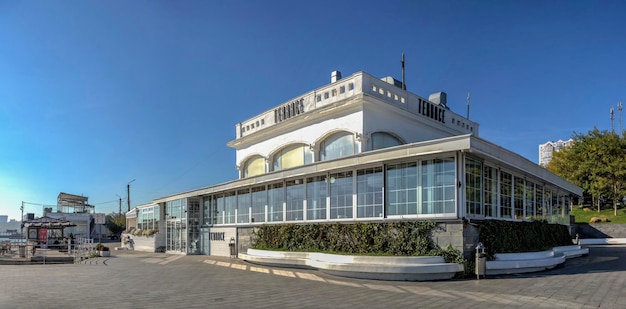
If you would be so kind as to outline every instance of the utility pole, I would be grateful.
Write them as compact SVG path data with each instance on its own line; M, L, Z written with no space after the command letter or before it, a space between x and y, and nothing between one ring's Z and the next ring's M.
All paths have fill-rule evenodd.
M119 209L118 213L121 214L121 210L122 198L118 195L116 193L116 195L119 199Z
M130 211L130 183L131 183L136 180L134 179L129 182L128 181L127 188L127 204L128 208L127 211Z
M21 227L21 237L24 238L23 230L24 226L24 218L23 214L24 210L24 201L22 201L22 204L20 208L21 212L21 221L20 219Z

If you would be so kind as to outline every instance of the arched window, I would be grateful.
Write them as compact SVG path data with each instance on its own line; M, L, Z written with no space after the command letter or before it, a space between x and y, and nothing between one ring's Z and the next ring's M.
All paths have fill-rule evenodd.
M257 156L246 161L244 168L244 177L250 177L263 174L265 173L265 160L262 156Z
M299 144L297 145L289 146L284 148L274 155L273 162L273 170L276 171L286 169L311 163L313 162L313 153L310 149L308 145Z
M371 133L372 146L372 150L379 149L396 146L404 144L399 140L399 139L392 135L384 132L377 132L372 134Z
M342 132L333 135L328 138L322 142L320 149L320 161L329 160L346 156L352 155L356 153L356 146L355 141L354 134L347 132Z

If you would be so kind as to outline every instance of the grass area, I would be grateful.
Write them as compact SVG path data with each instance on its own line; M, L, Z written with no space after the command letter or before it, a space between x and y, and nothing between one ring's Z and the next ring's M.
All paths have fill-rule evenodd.
M599 213L596 208L589 206L582 207L576 206L572 209L570 214L575 216L575 223L591 223L591 218L605 218L609 222L598 222L596 223L613 224L626 224L626 208L618 208L617 215L615 217L613 208L602 208Z

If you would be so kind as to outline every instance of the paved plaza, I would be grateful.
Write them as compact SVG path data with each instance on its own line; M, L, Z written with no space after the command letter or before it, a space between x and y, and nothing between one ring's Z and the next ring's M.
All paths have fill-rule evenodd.
M591 247L589 256L569 260L564 267L544 272L525 275L501 276L478 279L429 282L400 282L363 280L330 276L315 270L276 268L248 264L240 260L205 256L182 256L152 253L112 251L113 257L91 259L82 264L50 265L0 265L0 308L398 308L626 308L626 246Z

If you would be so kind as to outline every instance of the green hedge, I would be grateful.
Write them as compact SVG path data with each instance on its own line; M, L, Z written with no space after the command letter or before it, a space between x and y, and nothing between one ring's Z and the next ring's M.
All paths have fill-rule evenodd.
M522 222L516 222L491 220L480 223L479 228L480 240L486 248L489 255L492 256L496 253L508 253L531 252L547 250L557 246L572 245L572 240L569 232L567 226L556 224L550 224L544 221Z
M344 224L340 223L326 224L304 224L264 225L255 230L251 248L266 250L312 252L323 252L343 254L366 255L422 256L443 256L448 262L455 262L460 260L460 252L449 246L445 249L439 248L431 239L432 230L438 225L429 221L399 221L393 222L377 223L373 222Z

